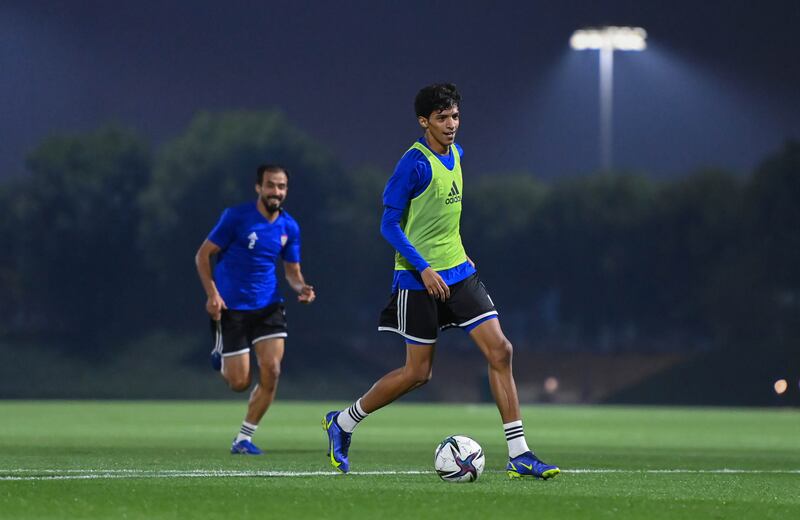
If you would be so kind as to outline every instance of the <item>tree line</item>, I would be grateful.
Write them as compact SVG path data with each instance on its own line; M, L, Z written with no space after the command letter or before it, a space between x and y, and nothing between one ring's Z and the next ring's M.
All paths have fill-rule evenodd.
M203 322L203 296L192 263L194 252L225 207L254 198L255 165L266 162L285 164L290 170L290 192L285 207L302 225L304 272L322 298L303 312L300 321L314 327L304 338L350 338L373 332L377 313L388 296L392 252L379 233L382 188L390 172L364 167L353 170L277 112L199 113L180 135L156 149L135 132L115 127L47 138L29 154L26 176L0 181L0 235L7 250L0 268L1 337L6 341L35 341L82 356L102 356L116 342L156 330L182 332L198 329ZM475 260L519 346L616 352L732 348L745 344L789 345L800 337L800 142L787 142L746 177L711 169L691 173L674 180L656 180L643 175L605 174L544 183L530 174L471 176L467 164L462 231L468 254Z

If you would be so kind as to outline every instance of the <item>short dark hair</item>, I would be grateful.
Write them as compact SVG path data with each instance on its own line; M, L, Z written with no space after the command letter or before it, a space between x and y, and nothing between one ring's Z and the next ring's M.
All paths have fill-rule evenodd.
M289 171L284 167L280 165L274 164L264 164L257 167L256 183L260 185L263 183L263 178L265 173L268 172L272 173L277 172L283 172L286 176L288 181L289 175Z
M425 86L417 93L414 104L417 117L424 117L428 118L432 113L449 109L460 104L461 96L454 84L450 83L439 83Z

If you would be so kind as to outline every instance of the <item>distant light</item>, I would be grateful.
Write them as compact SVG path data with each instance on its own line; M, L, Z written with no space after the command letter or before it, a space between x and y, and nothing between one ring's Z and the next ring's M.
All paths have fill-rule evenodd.
M643 28L637 27L627 27L605 26L606 27L582 29L575 31L571 37L570 42L571 47L576 50L599 49L608 49L626 51L640 51L646 49L646 43L647 33Z
M779 395L781 395L785 393L788 387L788 382L784 379L779 379L781 380L777 380L774 384L774 388L775 392Z
M547 378L544 382L544 389L546 393L551 394L555 393L558 389L559 385L559 382L557 378L552 376Z

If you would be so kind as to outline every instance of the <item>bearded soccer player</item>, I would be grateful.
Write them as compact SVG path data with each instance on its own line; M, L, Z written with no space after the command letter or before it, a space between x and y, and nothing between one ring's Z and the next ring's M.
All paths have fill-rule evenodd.
M350 468L348 453L352 434L357 425L372 413L427 382L431 378L434 352L439 330L455 326L467 332L487 359L490 387L502 419L509 455L506 471L513 478L522 476L549 479L560 473L559 467L542 462L528 447L523 429L516 387L512 373L512 345L503 334L495 307L462 244L460 234L460 216L464 193L461 166L462 148L454 141L460 122L460 95L453 84L434 84L421 89L414 100L417 119L424 133L400 159L383 192L384 211L381 226L381 234L396 250L392 295L389 303L380 315L379 330L397 333L404 338L406 345L406 364L382 377L359 399L348 408L327 413L322 422L329 439L330 464L345 474Z
M312 303L316 297L313 288L305 282L300 265L300 232L298 224L282 207L288 188L288 171L274 164L258 167L255 188L258 197L256 201L225 209L217 224L200 247L195 258L198 273L207 296L206 309L211 319L213 338L212 365L219 370L231 389L238 392L246 391L251 385L250 367L251 349L255 352L258 368L258 382L251 392L246 417L230 449L233 454L259 455L263 453L251 440L261 420L275 397L287 330L283 300L279 292L276 273L278 260L282 259L286 279L301 303ZM217 262L212 275L211 258L216 255Z

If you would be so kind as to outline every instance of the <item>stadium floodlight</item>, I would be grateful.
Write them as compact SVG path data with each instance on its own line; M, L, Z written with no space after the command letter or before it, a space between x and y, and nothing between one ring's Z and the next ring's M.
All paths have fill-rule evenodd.
M644 29L636 27L610 27L583 29L575 31L570 40L571 47L576 50L599 50L605 48L609 48L613 50L640 51L646 49L646 40L647 34Z
M636 27L626 27L606 26L597 28L588 28L575 31L570 38L570 45L575 50L599 50L600 60L600 126L601 148L601 163L604 170L610 170L612 162L612 99L613 77L613 51L643 51L646 47L647 32L642 28Z

